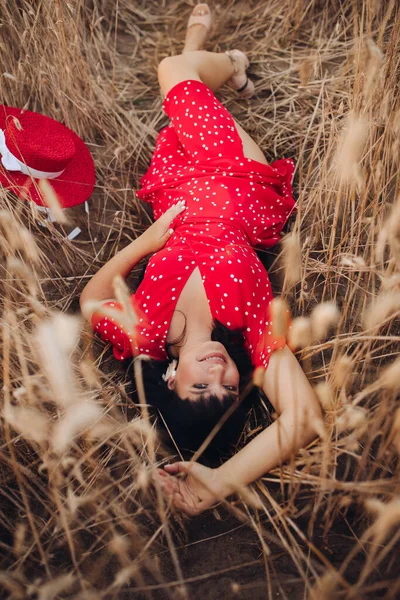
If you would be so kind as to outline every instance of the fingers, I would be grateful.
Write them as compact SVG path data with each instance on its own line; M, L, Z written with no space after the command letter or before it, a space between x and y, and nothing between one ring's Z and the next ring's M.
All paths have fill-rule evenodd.
M185 200L182 200L173 205L164 213L163 217L164 217L170 222L176 218L176 216L183 212L186 208L186 204Z
M164 478L168 477L167 473L162 469L161 468L157 468L156 473L154 476L156 479L158 475L159 476L162 478Z
M177 493L175 493L172 498L173 503L175 507L189 515L194 516L200 514L201 510L200 508L194 505L191 505L186 502L183 498L181 494Z
M160 472L159 477L159 482L161 486L162 491L166 499L170 502L177 508L188 514L197 514L190 511L195 507L191 507L184 498L178 481L165 473L162 478Z
M174 220L177 216L185 210L186 206L185 202L186 201L182 200L172 206L160 217L160 221L164 227L168 227ZM174 230L169 227L162 236L161 241L164 245L174 232Z
M169 228L164 235L162 239L165 241L167 241L171 236L174 232L175 231L171 228Z
M186 206L185 200L181 200L169 208L167 212L171 211L172 212L178 214L185 210Z
M175 462L177 463L168 464L164 465L164 469L170 474L177 475L175 474L182 473L188 473L191 467L192 468L193 467L193 463L189 462Z
M177 508L189 515L196 515L203 511L207 507L186 485L185 481L178 477L178 479L170 475L175 475L179 472L184 472L182 468L187 470L193 463L184 463L180 462L170 465L166 465L171 474L166 472L161 469L157 469L157 472L153 474L153 479L159 483L164 494L167 500L173 504Z
M172 499L173 495L179 492L179 485L173 477L171 477L166 473L159 469L157 473L153 474L153 479L154 483L160 485L161 489L164 494L168 499Z
M166 495L171 497L172 496L176 493L180 493L180 488L178 483L173 480L167 480L167 479L161 481L161 487L163 491Z

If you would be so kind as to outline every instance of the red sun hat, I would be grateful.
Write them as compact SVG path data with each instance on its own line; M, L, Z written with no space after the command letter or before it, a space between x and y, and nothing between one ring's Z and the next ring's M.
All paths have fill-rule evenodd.
M71 130L57 121L44 115L21 109L0 105L0 184L24 200L31 200L40 206L48 206L38 184L40 179L46 179L52 187L62 208L68 208L85 202L91 195L95 182L95 169L91 154L83 140Z

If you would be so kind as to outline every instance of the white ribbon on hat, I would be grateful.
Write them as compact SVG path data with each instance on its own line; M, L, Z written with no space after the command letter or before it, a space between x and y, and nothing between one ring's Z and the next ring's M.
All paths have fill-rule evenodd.
M19 171L26 175L39 179L53 179L61 175L66 170L64 169L58 172L50 172L42 171L29 167L24 163L19 160L11 153L6 144L4 132L1 128L0 131L0 142L1 164L9 171Z

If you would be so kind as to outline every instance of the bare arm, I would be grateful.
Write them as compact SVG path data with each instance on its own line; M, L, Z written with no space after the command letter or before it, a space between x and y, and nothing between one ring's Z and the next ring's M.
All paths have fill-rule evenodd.
M90 320L92 315L91 308L85 305L90 302L96 301L100 302L107 299L112 299L113 295L113 281L116 275L120 275L125 279L137 263L150 252L146 237L142 234L107 262L92 278L85 287L80 297L80 305L82 313L86 319Z
M279 415L278 419L269 427L262 432L238 453L217 469L209 469L197 463L181 462L165 466L165 470L172 475L187 473L186 480L160 473L163 489L173 498L175 505L190 514L196 514L208 508L237 489L254 481L270 470L282 464L299 449L305 446L317 436L318 422L321 418L321 409L314 391L293 353L285 346L283 350L278 350L272 354L264 378L263 389Z
M221 466L218 470L221 480L234 485L245 485L251 483L270 470L285 462L292 454L312 441L317 435L316 424L321 418L321 409L315 393L299 363L289 348L286 347L273 353L264 376L263 390L279 415L278 419L269 427L262 432L238 453Z
M172 235L173 231L170 227L172 222L185 208L185 202L179 202L170 208L140 236L119 252L102 267L86 285L80 297L80 304L81 310L85 318L90 320L92 315L92 310L85 304L96 301L100 302L113 297L113 283L115 276L119 275L126 278L137 263L144 257L161 249Z

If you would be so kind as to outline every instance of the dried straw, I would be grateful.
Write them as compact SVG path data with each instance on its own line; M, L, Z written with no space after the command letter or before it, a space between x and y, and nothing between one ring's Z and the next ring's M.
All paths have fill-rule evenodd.
M100 0L77 2L1 2L0 68L2 103L41 112L65 123L85 139L96 161L97 182L88 217L82 206L62 212L52 190L41 181L40 188L58 221L43 228L36 208L0 189L0 246L2 317L2 417L0 531L3 568L0 572L0 587L15 598L68 596L82 599L140 594L202 598L208 593L203 587L214 572L231 572L230 550L241 545L244 527L230 533L234 541L219 538L218 567L198 560L198 544L186 546L184 562L171 528L178 528L177 513L172 518L159 488L154 489L149 477L165 455L149 422L138 421L138 412L131 405L125 373L81 328L81 321L64 314L76 311L79 292L98 268L149 225L149 218L133 192L149 163L158 131L165 124L156 76L157 61L181 50L189 4ZM289 567L304 597L395 597L400 588L393 560L398 528L398 463L400 450L397 370L400 254L398 184L400 131L398 34L400 19L399 3L352 0L348 3L279 0L241 2L213 5L216 19L208 49L223 50L238 46L248 53L258 94L247 104L227 88L218 93L237 120L260 145L268 160L293 155L297 166L294 184L298 203L296 223L275 266L284 270L284 299L273 305L273 334L288 335L291 347L302 350L300 359L327 412L320 440L265 477L257 486L260 502L244 491L240 512L230 499L224 506L253 529L262 557L253 565L255 582L266 598L292 596L286 574ZM134 322L128 292L120 281L116 289L125 310L106 313L129 328ZM226 584L226 593L253 594L242 569L235 573L236 585ZM245 440L267 423L262 410L252 412ZM203 519L202 542L212 555L212 513ZM328 546L338 524L349 523L344 535L340 528L341 552L333 554ZM83 231L73 243L66 238L64 219ZM314 533L324 531L327 549L314 545ZM254 383L261 385L269 370L254 375ZM294 317L288 328L288 305ZM196 538L196 525L190 525L192 538Z

